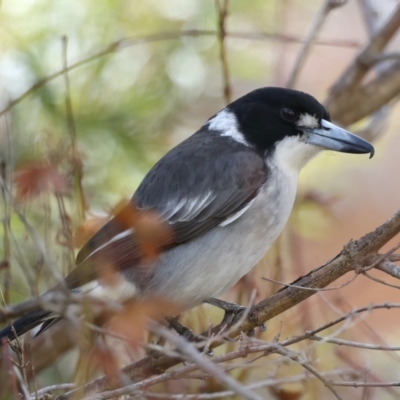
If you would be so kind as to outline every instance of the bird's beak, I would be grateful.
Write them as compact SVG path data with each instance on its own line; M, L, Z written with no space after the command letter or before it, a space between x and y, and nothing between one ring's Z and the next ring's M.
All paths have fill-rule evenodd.
M369 153L371 159L375 151L373 146L367 141L325 120L321 120L321 128L311 129L306 131L306 143L317 145L323 148L340 152L359 154Z

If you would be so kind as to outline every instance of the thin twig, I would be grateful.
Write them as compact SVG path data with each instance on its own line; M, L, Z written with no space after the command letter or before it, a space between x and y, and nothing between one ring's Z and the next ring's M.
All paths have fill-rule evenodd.
M2 280L3 286L1 289L1 299L4 304L7 304L9 301L9 296L11 280L12 278L10 268L11 247L10 242L10 211L9 202L6 195L4 186L3 188L2 186L1 191L3 203L3 216L2 220L3 230L3 259L1 262L0 273L3 279ZM9 181L8 177L9 169L5 161L1 161L0 166L0 175L5 186Z
M383 303L385 304L372 305L353 310L337 319L326 324L311 331L308 331L301 335L296 336L279 343L274 342L270 343L255 344L246 346L242 346L238 349L228 353L212 358L215 364L231 361L235 359L247 357L249 354L262 352L264 357L275 352L277 349L289 346L300 342L308 338L341 322L350 320L356 315L365 312L369 312L376 309L390 309L395 308L400 309L400 303ZM129 387L132 393L158 384L170 380L178 379L185 376L200 368L195 364L190 364L179 369L159 374L147 379L143 379L139 382L134 384ZM91 391L100 386L104 379L98 379L90 387ZM60 396L60 400L70 399L74 395L75 391L66 393L64 396ZM139 368L140 366L140 361L132 364Z
M214 363L198 352L197 348L191 343L186 340L182 337L174 334L164 327L158 326L156 332L171 342L191 361L195 363L196 367L203 370L228 387L236 394L240 395L242 399L261 400L262 398L240 384L234 379L228 375ZM102 393L93 397L97 400L104 400L136 392L137 385L133 384L122 388Z
M344 400L337 392L328 380L316 369L307 361L302 359L297 353L284 348L279 348L276 352L287 357L303 366L307 370L321 381L332 393L338 400Z
M70 91L70 86L68 72L68 56L67 52L68 48L68 39L65 35L62 39L63 50L62 48L64 78L66 91L65 101L66 107L66 113L68 129L71 141L72 158L71 161L72 170L74 178L76 197L77 197L78 219L79 225L83 222L85 218L86 203L82 186L83 170L82 160L80 159L77 144L77 136Z
M396 289L400 289L400 285L396 285L385 281L381 279L374 277L367 272L363 272L363 275L372 280L376 282Z
M137 37L129 37L113 42L104 48L93 54L81 60L69 65L66 69L68 72L76 69L102 57L128 47L144 43L149 43L168 40L175 40L184 37L216 36L218 32L211 30L197 30L193 30L165 32ZM252 33L230 32L226 35L233 38L249 40L279 40L285 42L303 43L303 40L294 36L286 35L280 35L261 32L262 33ZM49 82L61 76L66 72L62 69L39 80L23 93L15 99L10 102L7 106L0 111L0 117L4 115L14 107L37 90ZM359 43L352 41L321 41L315 43L324 46L353 47L359 47Z
M356 342L347 340L331 338L327 338L315 335L309 335L308 339L317 341L321 341L325 343L328 343L340 345L353 347L366 349L373 350L396 351L400 351L400 346L391 346L377 345L365 343Z
M209 400L221 398L234 396L236 394L232 391L223 391L223 392L196 394L191 395L186 393L182 394L170 395L172 394L153 393L147 392L143 393L147 398L152 399L179 400ZM278 379L269 379L244 386L249 389L256 389L265 387L276 386L284 384L294 383L312 379L318 378L306 372L302 374L290 377ZM342 370L334 370L321 373L321 375L325 377L338 375L342 374Z
M315 17L301 49L289 78L287 85L288 88L293 88L297 81L298 77L316 37L319 33L327 17L332 10L336 8L345 4L348 0L325 0L325 2Z
M1 296L4 304L8 304L9 300L11 282L12 278L10 261L11 255L11 208L8 197L5 191L5 187L1 186L1 191L4 207L3 224L3 230L4 234L3 239L3 259L1 263L1 272L3 276L3 286ZM7 152L7 157L0 162L0 174L2 181L6 187L12 187L13 178L14 154L13 141L11 135L11 128L9 122L9 118L5 117L5 136Z
M297 288L303 290L309 290L315 292L320 292L336 290L340 289L350 284L351 283L357 278L357 274L354 274L353 277L344 283L340 285L332 287L324 288L320 288L304 287L292 284L288 284L271 278L263 277L261 278L264 280L279 284L280 285L287 287Z
M361 387L389 387L394 386L392 387L400 386L400 381L390 382L366 382L350 381L352 382L346 381L332 381L331 384L333 386L339 386L356 387L354 388Z
M388 274L397 279L400 279L400 267L392 262L386 260L384 261L375 267L375 268L384 272Z
M76 385L73 383L65 383L63 384L57 384L49 386L46 387L38 390L36 394L31 394L30 400L36 400L38 396L43 396L43 395L51 393L55 391L62 391L69 390L73 389Z
M338 278L360 265L368 265L368 261L375 257L380 248L400 232L400 210L390 220L357 241L348 243L340 254L326 264L312 271L308 274L294 282L297 286L322 288L327 286ZM286 310L293 307L316 292L290 287L286 287L277 293L253 306L247 319L239 326L237 330L231 333L231 337L237 337L243 332L247 332ZM152 354L127 366L123 370L133 381L140 377L148 376L156 372L159 374L172 366L179 364L181 360L158 354ZM103 377L89 383L85 386L85 390L105 391L108 386L108 379ZM211 335L215 335L222 329L221 325L211 328ZM212 348L222 345L226 341L221 340L212 342ZM323 326L324 330L347 317L341 317L333 323ZM375 307L378 308L391 308L391 303ZM372 306L362 309L363 311L370 310ZM245 351L241 349L240 355ZM208 330L203 335L208 335ZM237 318L240 319L240 313ZM318 332L309 332L314 334Z
M354 61L343 73L336 83L331 89L331 93L327 103L330 107L333 101L338 101L337 93L345 91L346 88L357 86L365 76L372 65L370 64L366 65L362 60L368 60L380 54L385 47L398 30L400 25L400 5L396 9L385 24L373 35L370 41L359 54Z
M223 81L223 90L225 101L227 105L231 102L232 98L232 92L230 83L229 70L227 56L226 43L225 39L227 34L226 31L226 21L228 14L228 8L229 0L215 0L216 7L218 14L218 30L219 52L222 71Z
M61 275L58 270L55 266L56 265L54 261L50 255L44 242L40 236L26 218L23 212L21 212L14 197L0 175L0 186L6 195L8 201L12 206L14 211L26 229L35 244L36 247L40 252L47 266L49 271L53 276L57 280L61 281L62 279Z

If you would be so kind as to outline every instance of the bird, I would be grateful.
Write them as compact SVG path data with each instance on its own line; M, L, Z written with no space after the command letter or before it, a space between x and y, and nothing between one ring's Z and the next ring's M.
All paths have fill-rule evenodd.
M252 91L234 101L213 116L197 131L168 152L151 168L124 209L107 223L86 243L77 255L75 267L61 284L71 291L84 291L122 302L135 298L162 298L187 310L206 302L230 310L229 306L217 298L233 286L259 262L284 228L292 209L297 191L299 171L321 151L328 150L346 153L374 155L374 147L367 141L335 125L325 107L312 96L300 91L276 87L263 87ZM130 209L141 215L151 211L171 234L157 235L152 239L159 248L158 257L149 260L135 225L128 225L123 218ZM40 331L62 318L40 308L20 317L0 331L0 345L41 325ZM107 286L101 279L101 269L105 259L118 272L118 286Z

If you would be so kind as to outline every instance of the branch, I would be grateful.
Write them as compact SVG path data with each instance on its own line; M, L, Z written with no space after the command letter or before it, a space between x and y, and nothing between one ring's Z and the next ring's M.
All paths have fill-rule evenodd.
M58 71L39 80L17 98L13 100L4 108L0 112L0 118L8 112L16 105L49 82L61 76L67 72L74 70L104 56L108 55L125 48L143 43L149 43L167 40L174 40L185 37L217 36L218 32L210 30L199 30L193 29L193 30L165 32L133 38L129 37L113 42L104 48L93 54ZM271 34L266 32L254 33L228 32L226 35L233 38L249 40L264 40L268 39L286 42L303 43L302 39L295 36ZM350 47L359 47L358 43L354 41L332 41L327 40L314 42L315 44L327 46Z
M371 350L390 351L400 351L400 346L393 346L377 345L365 343L356 342L347 340L332 338L327 338L315 335L312 335L307 338L315 341L320 341L325 343L329 343L339 345L367 349Z
M331 89L330 97L327 102L327 103L330 108L332 102L334 102L338 93L342 92L350 87L354 87L358 85L365 76L373 64L370 60L373 59L382 52L385 47L395 34L399 28L400 24L400 6L398 6L386 23L372 37L370 41L359 54L354 61L343 73L336 83Z
M175 345L184 356L186 356L189 361L193 362L196 367L201 369L218 381L224 384L243 399L256 400L261 400L262 398L254 393L249 389L242 385L229 375L224 372L220 367L200 353L195 346L184 338L176 335L163 327L159 326L156 331ZM95 396L95 400L105 400L137 392L137 385L125 386L125 387L100 394Z
M326 0L322 7L319 11L315 18L308 34L298 56L287 84L288 89L294 87L309 52L327 17L332 10L345 4L346 4L347 0Z
M351 92L347 91L340 92L335 96L334 100L329 103L329 110L333 119L338 122L344 125L349 125L373 113L392 100L400 94L400 62L396 62L391 65L384 73L364 86L352 88Z
M215 0L216 7L218 14L218 35L220 55L221 67L222 68L223 84L224 89L223 89L225 101L227 105L231 102L232 98L232 92L230 83L228 62L227 58L226 43L225 39L227 35L226 28L226 21L228 14L228 8L229 0Z
M295 281L295 286L285 287L272 296L263 300L251 308L247 318L228 334L230 338L236 338L243 332L247 332L289 309L317 292L309 289L319 289L327 286L348 272L372 264L376 259L376 252L385 244L400 232L400 210L394 216L382 225L356 241L350 241L338 255L332 260ZM125 367L122 371L133 381L155 374L160 374L169 368L181 363L182 359L167 356L158 352L153 352L145 357ZM220 324L203 333L202 336L215 336L215 340L210 341L210 349L220 346L225 342L219 333L226 330L226 326ZM84 387L84 391L104 391L110 388L110 382L105 376L91 382ZM60 399L70 398L72 391ZM239 313L235 322L242 318ZM339 318L335 323L341 322ZM332 322L324 328L331 326ZM386 309L389 305L383 305ZM367 307L361 310L368 310Z
M380 270L388 274L397 279L400 279L400 267L395 264L394 263L387 260L385 260L377 266L375 268Z
M355 381L351 382L345 381L334 381L330 383L334 386L345 386L349 387L349 386L357 388L358 387L393 387L400 386L400 381L392 382L359 382Z
M287 349L282 348L276 351L278 353L287 357L303 366L303 367L320 380L332 393L338 400L343 400L342 398L333 387L331 383L323 377L321 373L313 367L310 363L306 361L301 359L296 353Z

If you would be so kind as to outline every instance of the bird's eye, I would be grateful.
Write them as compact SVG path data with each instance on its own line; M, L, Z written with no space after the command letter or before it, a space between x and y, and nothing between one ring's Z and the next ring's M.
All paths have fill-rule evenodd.
M281 114L283 118L289 121L293 121L297 118L297 114L296 113L293 109L289 108L284 108L281 110Z

